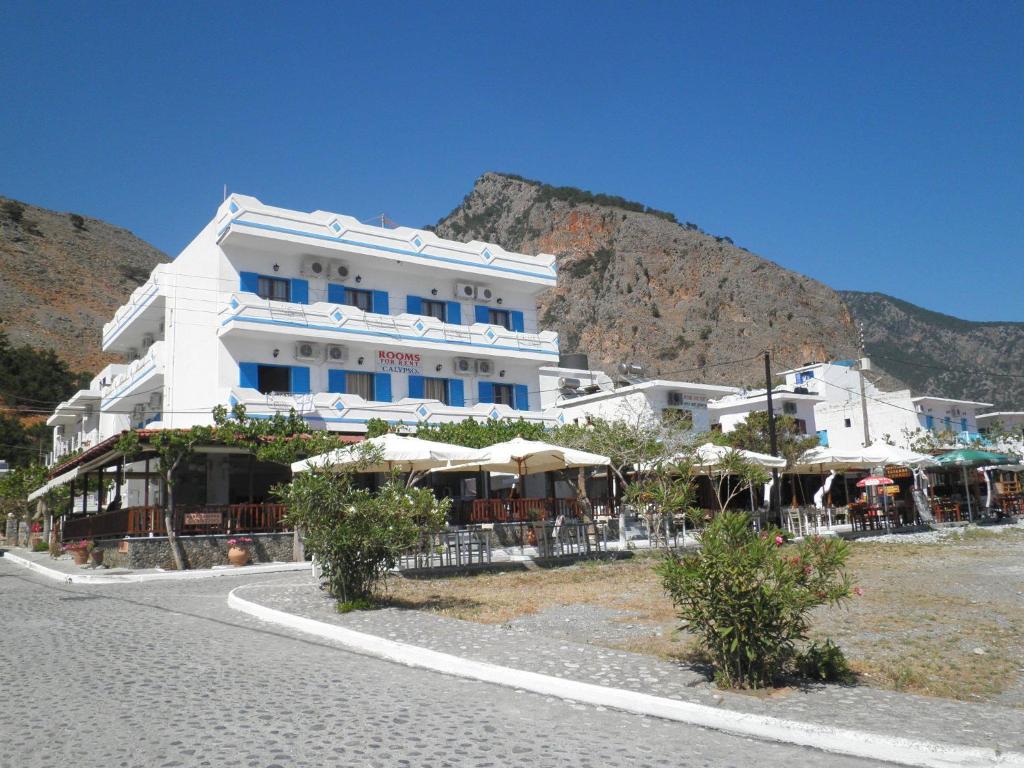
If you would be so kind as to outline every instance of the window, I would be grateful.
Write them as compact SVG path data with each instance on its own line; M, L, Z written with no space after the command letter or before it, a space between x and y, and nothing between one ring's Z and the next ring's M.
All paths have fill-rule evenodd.
M493 403L498 404L507 405L511 407L515 407L514 396L514 391L512 385L504 384L493 384Z
M505 328L508 330L512 330L510 314L508 310L488 309L488 323L492 325L497 325Z
M290 285L290 281L286 279L260 276L258 280L257 294L263 299L288 302L291 298Z
M291 383L290 368L282 366L259 365L257 369L258 392L265 394L273 392L291 392Z
M447 307L446 302L429 300L423 299L421 307L421 314L425 316L433 317L443 322L447 322Z
M357 395L370 402L375 399L374 377L371 373L345 372L345 386L346 394L350 394Z
M789 415L795 415L797 412L797 404L793 402L783 402L783 413Z
M344 290L344 304L355 307L363 311L368 312L372 311L373 301L372 291L346 288Z
M802 419L796 419L796 429L800 434L807 435L808 433L806 420Z
M796 383L801 384L809 380L814 379L815 376L813 371L803 371L796 374Z
M845 418L844 421L844 427L848 428L852 427L852 420L849 418Z
M424 378L424 398L428 399L441 401L445 405L449 405L448 386L448 380L440 378ZM427 302L424 302L424 307L426 307Z

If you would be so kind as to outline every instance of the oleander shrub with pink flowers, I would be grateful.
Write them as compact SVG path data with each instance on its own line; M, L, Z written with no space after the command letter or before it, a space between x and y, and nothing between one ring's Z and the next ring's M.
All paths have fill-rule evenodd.
M783 532L775 530L755 532L746 513L728 512L717 515L700 535L701 548L693 553L667 556L657 567L664 587L672 599L685 629L692 632L714 667L716 681L721 687L764 688L793 676L844 682L851 678L840 648L828 641L821 645L807 642L811 610L819 606L840 604L851 595L850 583L844 569L849 552L847 544L838 538L814 537L789 545Z
M230 547L247 548L251 546L254 542L253 538L245 536L237 536L239 537L229 538L226 543Z

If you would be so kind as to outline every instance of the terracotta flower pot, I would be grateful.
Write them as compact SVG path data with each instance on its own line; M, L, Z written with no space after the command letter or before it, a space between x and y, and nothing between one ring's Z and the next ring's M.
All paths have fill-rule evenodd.
M94 548L90 553L90 557L94 565L98 566L102 565L104 557L104 549Z
M228 549L228 559L230 564L236 567L243 566L249 563L250 559L250 554L247 548L243 547L233 546Z
M75 564L81 566L86 564L89 558L89 552L84 549L71 549L70 553Z

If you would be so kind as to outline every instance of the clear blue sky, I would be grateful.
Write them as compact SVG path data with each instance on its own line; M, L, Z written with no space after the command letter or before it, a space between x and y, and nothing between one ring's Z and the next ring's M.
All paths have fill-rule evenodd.
M366 218L383 211L404 225L431 224L457 204L480 173L492 169L623 196L660 208L835 287L888 292L933 309L974 319L1024 319L1024 3L541 3L273 4L189 3L52 4L7 2L0 12L0 193L35 204L100 217L125 227L173 255L208 221L221 198L222 185L284 207L333 210Z

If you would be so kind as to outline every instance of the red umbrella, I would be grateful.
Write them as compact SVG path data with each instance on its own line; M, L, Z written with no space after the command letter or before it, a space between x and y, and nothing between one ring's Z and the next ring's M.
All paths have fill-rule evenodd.
M862 479L855 484L859 488L880 486L887 485L891 485L895 483L893 479L883 476L869 476Z

